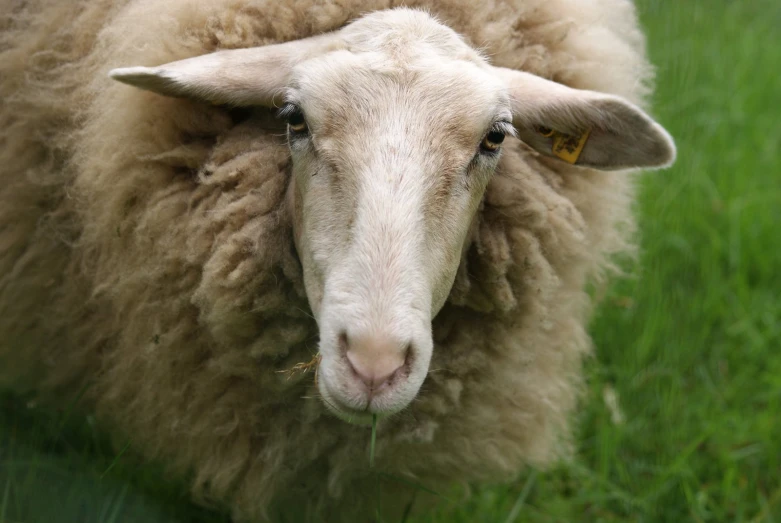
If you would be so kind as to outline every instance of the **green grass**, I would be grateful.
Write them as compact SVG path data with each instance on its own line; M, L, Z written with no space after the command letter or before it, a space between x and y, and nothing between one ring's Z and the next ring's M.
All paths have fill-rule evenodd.
M598 356L588 364L589 395L579 411L578 452L573 464L551 471L526 473L511 485L480 489L465 506L447 506L416 523L433 522L714 521L781 522L781 159L781 3L776 0L683 0L672 2L638 0L648 34L652 59L659 68L654 114L676 137L680 157L674 169L644 177L639 208L643 252L633 278L616 282L604 298L592 326ZM135 465L130 457L113 454L90 426L75 426L61 415L43 414L11 398L0 399L0 523L51 521L226 521L220 516L189 506L184 493L165 485L155 470ZM616 422L611 400L619 407L624 419Z

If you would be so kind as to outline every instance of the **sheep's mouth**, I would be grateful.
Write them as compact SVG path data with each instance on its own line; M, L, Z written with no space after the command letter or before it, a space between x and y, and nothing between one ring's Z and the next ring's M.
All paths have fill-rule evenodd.
M341 420L349 424L362 426L371 425L374 414L367 408L363 410L355 409L345 405L341 402L332 394L323 395L321 399L326 406L329 412Z
M370 399L364 409L356 409L345 404L332 392L326 386L325 391L321 391L321 399L331 414L351 425L366 426L371 426L374 418L383 418L391 413L374 412L371 406L371 401Z

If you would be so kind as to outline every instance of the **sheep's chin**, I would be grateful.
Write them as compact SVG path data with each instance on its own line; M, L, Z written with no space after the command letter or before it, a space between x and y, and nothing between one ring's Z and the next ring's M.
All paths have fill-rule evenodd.
M335 416L341 420L351 425L362 426L371 426L373 422L373 414L366 412L351 411L349 412L340 410L330 406L328 406L329 411ZM377 415L378 419L383 416Z

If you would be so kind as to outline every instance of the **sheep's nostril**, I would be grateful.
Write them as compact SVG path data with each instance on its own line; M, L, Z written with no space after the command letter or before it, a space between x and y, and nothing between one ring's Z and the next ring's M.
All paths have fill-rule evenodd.
M346 354L349 348L349 340L346 333L347 332L341 331L338 338L339 344L339 348L342 354Z
M404 362L403 366L407 368L411 366L413 359L414 354L412 348L412 343L407 344L403 354L403 358Z
M376 391L388 385L397 374L410 363L410 345L406 343L400 343L394 339L379 337L349 337L340 335L340 342L343 346L346 361L354 374L360 380L372 391Z

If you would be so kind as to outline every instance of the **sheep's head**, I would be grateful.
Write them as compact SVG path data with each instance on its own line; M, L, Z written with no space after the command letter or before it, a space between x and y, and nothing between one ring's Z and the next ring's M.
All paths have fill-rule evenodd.
M325 402L339 417L359 423L401 410L413 400L426 377L433 348L430 322L445 303L460 262L471 225L506 138L515 134L536 151L579 165L606 170L670 165L676 149L666 132L637 107L615 96L575 90L523 72L492 67L454 32L422 12L402 9L372 13L336 32L302 40L258 48L224 51L152 68L140 67L113 70L112 78L169 96L185 96L213 103L281 107L280 116L287 119L293 174L289 191L296 246L301 260L309 302L319 325L321 358L319 388Z

